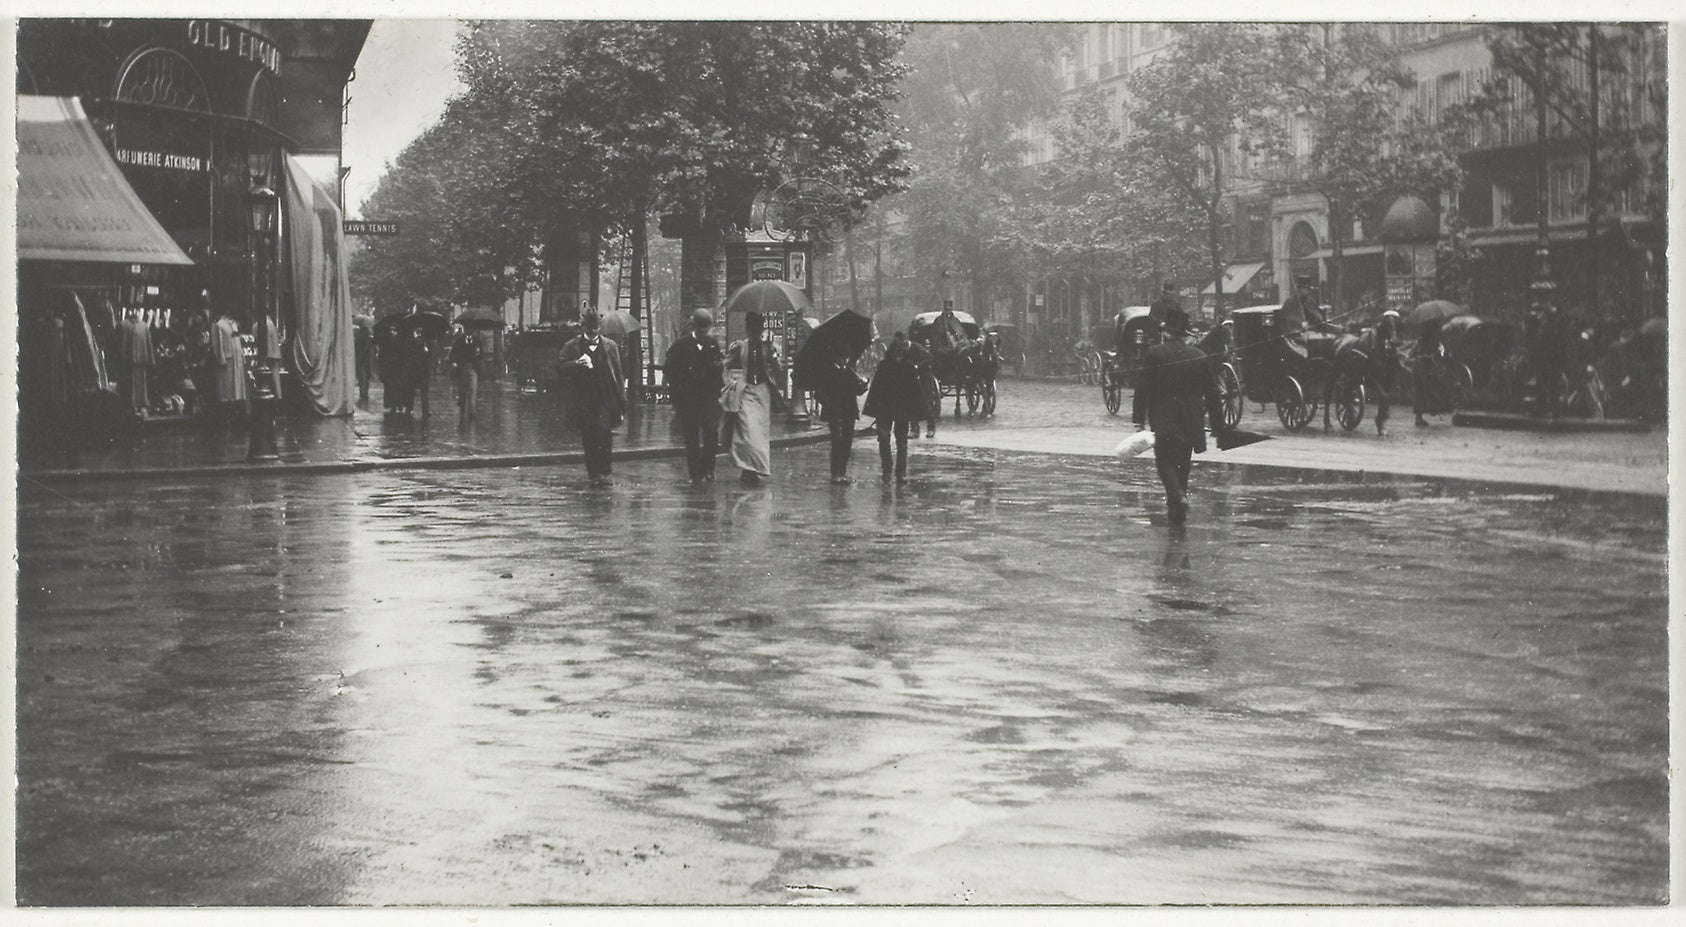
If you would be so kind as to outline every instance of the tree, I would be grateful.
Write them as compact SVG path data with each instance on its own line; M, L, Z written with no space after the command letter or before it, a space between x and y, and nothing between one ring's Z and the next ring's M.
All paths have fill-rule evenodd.
M1026 144L1018 130L1036 116L1056 112L1057 90L1049 63L1066 43L1070 27L1052 24L994 23L986 24L920 24L908 38L904 59L910 70L897 108L918 163L906 194L895 202L907 215L899 248L910 257L914 272L939 288L945 275L956 270L969 281L974 307L987 306L991 295L1015 284L1022 253L1014 246L1019 205L1029 187L1030 176L1019 164Z
M1164 278L1198 274L1199 237L1204 223L1190 222L1190 215L1132 155L1120 128L1108 115L1104 97L1094 91L1080 95L1053 131L1060 157L1047 165L1039 177L1024 246L1043 266L1077 273L1100 265L1111 279L1149 284L1154 290Z
M1179 25L1176 42L1151 63L1134 72L1127 83L1131 94L1130 114L1138 131L1129 138L1129 149L1162 185L1178 193L1181 207L1206 226L1208 259L1218 306L1223 296L1222 214L1220 209L1225 191L1224 154L1232 145L1241 154L1269 154L1281 148L1281 127L1261 102L1275 99L1274 74L1264 53L1267 38L1263 28L1253 24L1219 23Z
M1389 156L1391 137L1398 122L1395 111L1399 90L1414 83L1399 63L1397 53L1370 28L1356 24L1339 26L1327 23L1273 26L1270 51L1285 110L1310 128L1313 138L1299 177L1324 196L1328 209L1333 271L1333 304L1338 312L1345 306L1342 273L1345 240L1353 211L1382 191L1382 162Z
M1538 171L1546 171L1545 139L1549 136L1573 138L1586 146L1587 172L1585 195L1587 241L1593 243L1611 192L1643 189L1643 203L1651 214L1660 218L1666 181L1666 119L1645 119L1633 111L1637 107L1666 113L1666 85L1663 74L1661 26L1655 24L1533 23L1489 27L1485 39L1500 79L1486 88L1476 105L1491 113L1523 102L1513 81L1526 87L1536 107L1556 117L1554 121L1542 120ZM1586 299L1589 310L1602 304L1598 257L1588 254ZM1548 204L1543 197L1539 206L1542 229Z
M470 259L478 275L491 268L511 294L538 277L545 241L562 224L599 232L611 245L624 235L639 236L650 212L687 213L711 240L746 221L752 195L782 180L781 145L801 131L816 139L818 166L863 203L902 188L905 146L886 107L903 72L895 60L905 32L902 27L862 22L635 22L485 21L473 23L456 47L457 67L467 89L448 108L431 141L406 152L382 202L441 220L443 232L415 236L401 248L378 248L364 265L371 279L415 285L438 276L421 259L395 263L399 250L419 257L432 248L440 268Z

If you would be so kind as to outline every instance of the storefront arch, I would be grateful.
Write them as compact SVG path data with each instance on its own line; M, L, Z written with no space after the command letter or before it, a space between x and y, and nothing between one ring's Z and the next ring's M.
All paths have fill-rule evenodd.
M156 46L137 49L118 68L113 94L114 100L210 113L209 96L205 83L192 63L182 54L171 49Z
M279 96L273 77L265 71L259 71L253 77L248 90L246 102L246 117L267 127L276 128L279 124Z

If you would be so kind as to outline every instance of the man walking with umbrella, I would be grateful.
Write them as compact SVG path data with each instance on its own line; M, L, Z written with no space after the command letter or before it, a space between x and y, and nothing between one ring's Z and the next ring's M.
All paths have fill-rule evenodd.
M700 308L692 313L690 331L670 348L664 360L664 373L685 441L689 476L692 483L713 481L718 448L720 407L719 396L723 382L723 353L712 333L714 318L708 309Z
M848 347L841 342L834 342L829 346L830 361L820 372L814 385L816 395L821 405L821 418L828 423L830 431L830 457L832 481L836 484L846 484L852 482L847 473L856 423L859 417L858 396L867 390L867 383L860 378L851 365Z
M1133 420L1138 430L1149 425L1153 431L1156 468L1166 494L1168 520L1174 525L1185 523L1188 507L1186 500L1192 453L1206 451L1205 427L1202 418L1203 411L1214 433L1225 429L1217 381L1203 351L1186 342L1189 324L1187 314L1177 308L1164 313L1164 342L1147 349L1133 400Z
M581 334L567 343L562 350L560 357L562 371L573 383L567 414L570 424L581 432L587 474L593 486L611 485L613 431L624 421L625 395L618 346L599 335L599 314L589 309L581 315Z

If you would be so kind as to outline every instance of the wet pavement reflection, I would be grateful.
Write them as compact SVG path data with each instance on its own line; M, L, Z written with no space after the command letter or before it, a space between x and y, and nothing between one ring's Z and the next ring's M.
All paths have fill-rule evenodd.
M23 904L1108 903L1634 904L1664 900L1668 877L1665 503L1661 499L1273 469L1196 468L1190 525L1169 527L1150 466L921 445L908 487L827 484L824 447L777 453L771 486L685 486L677 461L618 465L615 488L595 491L571 468L406 473L20 489L18 886Z

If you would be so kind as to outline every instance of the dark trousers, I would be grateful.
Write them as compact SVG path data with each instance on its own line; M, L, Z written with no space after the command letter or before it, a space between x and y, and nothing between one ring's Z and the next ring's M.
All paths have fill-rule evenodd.
M1154 448L1156 468L1167 497L1167 506L1174 520L1179 519L1185 503L1193 451L1193 444L1173 436L1158 436Z
M675 400L675 407L680 423L687 454L688 473L693 480L713 476L719 447L719 421L722 410L715 395L706 395L699 397L683 397Z
M588 424L581 427L582 443L588 477L593 479L610 476L612 468L612 448L613 430L599 427L593 424Z
M893 431L895 442L895 452L893 460L894 472L898 478L905 477L909 420L896 420L892 422L880 418L877 422L877 433L882 469L887 475L892 469L891 436Z
M856 421L855 419L829 421L831 476L836 477L847 476L847 470L852 448L852 444Z

